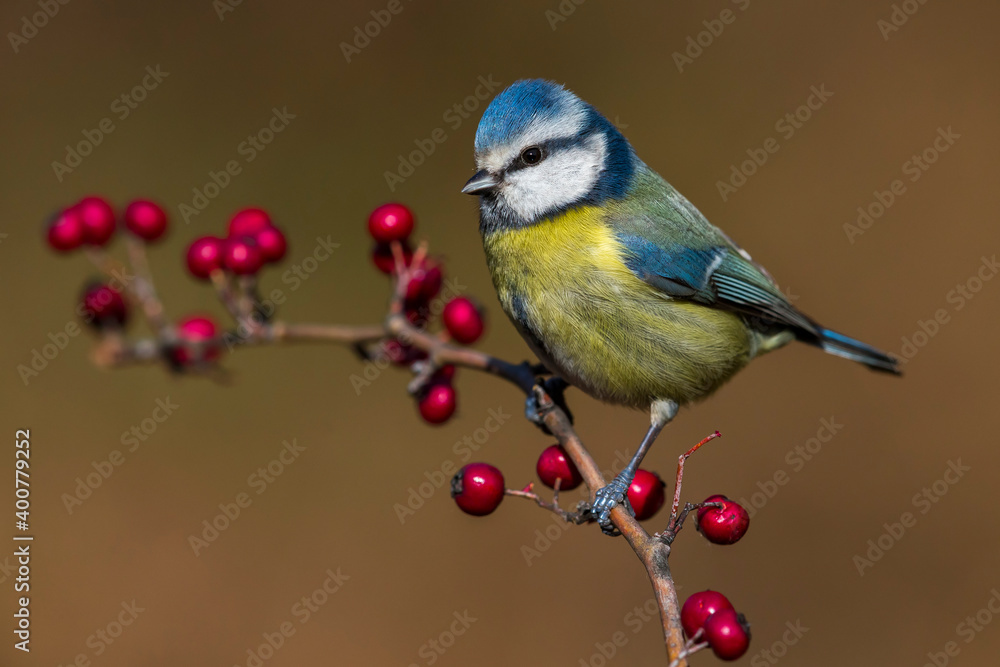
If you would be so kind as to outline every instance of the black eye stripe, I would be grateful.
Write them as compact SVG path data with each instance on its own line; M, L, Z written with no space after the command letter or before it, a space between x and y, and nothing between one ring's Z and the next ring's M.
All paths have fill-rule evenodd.
M581 139L584 135L577 135L569 137L563 137L549 140L543 143L527 147L518 154L504 170L506 172L511 172L535 166L539 163L527 164L521 159L525 149L536 147L542 150L543 160L548 159L553 155L567 148L571 148L580 144Z

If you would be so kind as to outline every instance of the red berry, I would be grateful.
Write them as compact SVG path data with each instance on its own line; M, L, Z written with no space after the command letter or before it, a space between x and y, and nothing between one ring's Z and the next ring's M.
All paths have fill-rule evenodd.
M86 288L82 297L82 310L85 322L99 329L106 326L123 326L128 318L128 308L120 292L109 286L97 283Z
M214 320L207 316L190 316L177 323L177 334L180 341L194 343L211 340L218 336L218 328ZM181 366L188 365L198 361L210 362L215 360L221 355L221 348L216 344L212 344L202 347L199 352L193 349L189 349L182 344L172 350L172 359Z
M412 213L406 206L396 203L389 203L378 207L370 215L368 222L368 229L372 237L379 243L388 243L392 241L405 241L412 232L414 225L414 219Z
M435 383L427 386L419 399L418 408L423 419L432 424L441 424L447 421L456 411L457 403L457 393L453 386L447 383Z
M76 208L69 208L60 212L51 219L46 231L46 236L49 246L55 250L65 252L76 249L85 241L85 230L83 222Z
M451 484L451 494L462 511L475 516L483 516L492 513L499 505L504 498L505 484L502 473L494 466L484 463L472 463L463 467L453 478Z
M748 649L750 641L750 628L744 616L731 609L725 609L712 614L704 623L704 640L708 642L716 656L723 660L731 661L740 658Z
M137 236L147 241L155 241L161 238L166 231L168 222L165 211L156 203L146 200L135 200L129 204L124 213L124 219L126 228Z
M206 236L197 239L191 243L187 251L186 260L188 271L194 276L201 279L209 279L211 272L222 268L222 258L225 241L216 237Z
M420 266L411 267L409 283L407 285L406 300L413 302L428 302L436 296L441 288L443 280L443 274L439 265L435 262L425 259Z
M578 487L582 481L581 475L563 447L557 443L543 450L536 464L536 471L543 484L550 488L555 488L556 481L560 480L560 490L571 490Z
M645 520L655 515L665 502L665 484L657 474L643 469L638 469L627 493L629 501L634 511L636 520Z
M259 208L247 208L241 210L234 214L229 223L228 230L229 236L233 237L252 236L273 224L271 219L267 212Z
M684 603L680 615L682 626L688 638L693 638L697 632L701 629L708 618L717 612L723 610L734 610L733 606L724 595L716 591L707 590L692 594Z
M464 297L457 297L446 304L442 313L442 320L449 333L457 342L467 345L471 344L480 338L484 330L484 321L478 306L469 299Z
M428 384L424 390L417 405L421 417L430 424L442 424L449 420L455 412L458 394L450 384L444 383Z
M281 230L276 227L271 226L260 230L253 236L261 251L265 263L275 263L284 258L287 250L287 242L285 236Z
M222 261L225 268L238 275L248 275L253 274L260 270L264 262L262 252L253 239L248 237L228 238L223 249Z
M700 508L697 513L697 528L712 543L724 545L732 544L740 540L747 531L750 520L749 514L742 506L723 495L712 495L703 502L718 502L722 504L722 508L708 507Z
M387 275L395 272L395 258L389 244L376 244L372 252L372 261L378 270ZM412 259L413 253L412 249L404 242L402 248L404 264L408 265Z
M82 198L76 205L75 208L83 223L85 242L92 245L103 246L110 240L114 233L116 224L115 215L112 207L105 199L94 196Z

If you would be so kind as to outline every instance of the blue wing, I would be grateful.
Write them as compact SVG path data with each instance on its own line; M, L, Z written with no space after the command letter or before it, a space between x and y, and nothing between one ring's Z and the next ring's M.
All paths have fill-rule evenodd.
M671 243L657 243L640 236L619 233L618 238L627 250L626 264L639 278L670 296L689 300L709 306L733 311L745 315L752 328L764 330L778 326L817 336L821 328L793 307L767 276L730 246L720 244L703 248L691 248Z

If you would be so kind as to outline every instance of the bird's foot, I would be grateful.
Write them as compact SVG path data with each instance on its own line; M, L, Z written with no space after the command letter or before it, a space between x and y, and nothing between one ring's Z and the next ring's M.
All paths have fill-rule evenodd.
M538 397L533 393L526 398L525 405L525 418L540 427L544 428L544 415L546 411L539 403Z
M565 400L564 392L570 385L559 377L551 377L546 379L538 378L537 383L549 397L555 405L562 409L571 423L573 423L573 416ZM538 397L533 393L526 398L525 409L525 416L528 420L537 425L547 434L551 435L544 423L544 417L547 409L539 405Z
M610 519L610 514L613 509L620 504L624 505L629 513L634 516L634 512L628 500L627 491L635 474L622 470L609 484L598 490L595 494L595 499L591 506L591 511L600 526L602 531L607 535L613 536L618 534Z

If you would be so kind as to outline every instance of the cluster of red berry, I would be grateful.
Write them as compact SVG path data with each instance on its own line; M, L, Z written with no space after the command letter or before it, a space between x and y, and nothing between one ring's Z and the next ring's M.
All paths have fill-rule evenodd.
M444 277L442 263L426 254L422 248L414 251L409 242L414 226L414 216L408 207L397 203L388 203L377 208L369 215L368 230L375 242L371 257L376 268L388 275L396 275L401 268L407 277L404 300L405 314L410 323L421 329L427 327L435 310L431 305L441 291ZM452 417L457 407L457 393L454 386L455 366L447 365L437 370L420 389L417 395L417 406L422 419L432 424L442 424ZM468 297L456 296L443 305L439 314L447 337L463 345L474 344L484 334L485 324L482 309ZM409 345L405 340L391 339L383 343L382 348L388 358L398 365L410 367L426 358L426 353Z
M744 617L736 613L730 602L719 592L705 591L693 595L685 602L682 612L682 624L687 635L693 642L706 642L718 657L725 660L736 660L746 652L750 639L749 627ZM461 510L473 516L485 516L496 510L505 496L505 480L500 470L490 464L478 462L466 465L454 477L451 484L451 495ZM733 544L741 539L749 527L749 515L742 506L722 495L712 495L703 502L697 512L697 529L712 543L723 545ZM537 475L544 485L552 489L569 490L577 488L583 481L581 475L563 447L557 443L543 450L536 464ZM665 502L664 483L658 474L640 468L627 492L628 498L638 520L645 520L655 515Z
M494 489L504 487L503 474L494 466L484 463L471 463L460 470L453 485L453 497L462 509L473 515L491 514L500 504L502 493L497 497ZM697 516L697 529L712 543L724 545L733 544L743 537L749 527L749 515L743 507L721 495L712 495L704 503L719 503L721 507L700 507ZM536 465L536 473L544 485L554 489L558 480L560 491L576 489L582 482L582 477L562 446L554 444L542 451ZM665 504L665 484L657 473L639 468L627 492L628 499L638 520L645 520L653 517Z
M722 594L716 591L706 590L691 595L685 602L681 611L681 624L688 637L697 641L706 641L718 658L725 660L736 660L744 654L749 646L750 638L750 629L743 614L738 614L729 600Z
M230 219L227 236L223 238L211 236L200 237L191 243L186 253L186 265L192 276L204 280L210 280L213 272L225 270L235 275L253 275L259 272L265 265L280 262L287 252L287 241L282 231L275 225L267 212L258 208L247 208L239 211Z
M61 252L73 251L84 245L105 246L112 238L117 226L117 219L111 204L102 198L90 196L61 211L51 220L47 229L47 241L52 248ZM149 242L158 241L167 230L167 217L162 208L155 203L147 200L135 200L126 207L122 218L126 229L137 237Z
M187 250L186 263L191 276L205 280L228 273L239 276L254 275L266 264L280 261L288 251L285 236L264 210L249 208L237 212L230 220L226 239L207 236L195 240ZM112 205L103 197L89 196L62 210L49 223L45 233L49 246L60 252L68 252L83 247L102 248L110 243L120 223ZM168 360L180 367L212 362L221 355L221 347L213 341L220 335L220 328L213 318L202 315L190 315L180 319L174 327L177 343L166 350ZM129 309L120 287L95 281L87 285L82 296L80 312L86 322L100 331L107 333L123 328L129 317ZM121 215L121 224L134 239L147 244L162 240L168 228L168 218L163 208L150 200L136 200L128 204Z
M88 246L95 248L107 246L114 236L118 225L116 213L108 201L100 197L89 196L60 211L50 221L46 230L46 238L50 247L59 252L65 253ZM95 281L88 284L83 292L79 311L86 323L101 331L117 330L123 328L129 318L129 308L123 297L120 289L112 285ZM156 242L162 238L168 227L166 212L157 204L147 200L135 200L128 204L122 215L122 223L129 233L145 242Z

